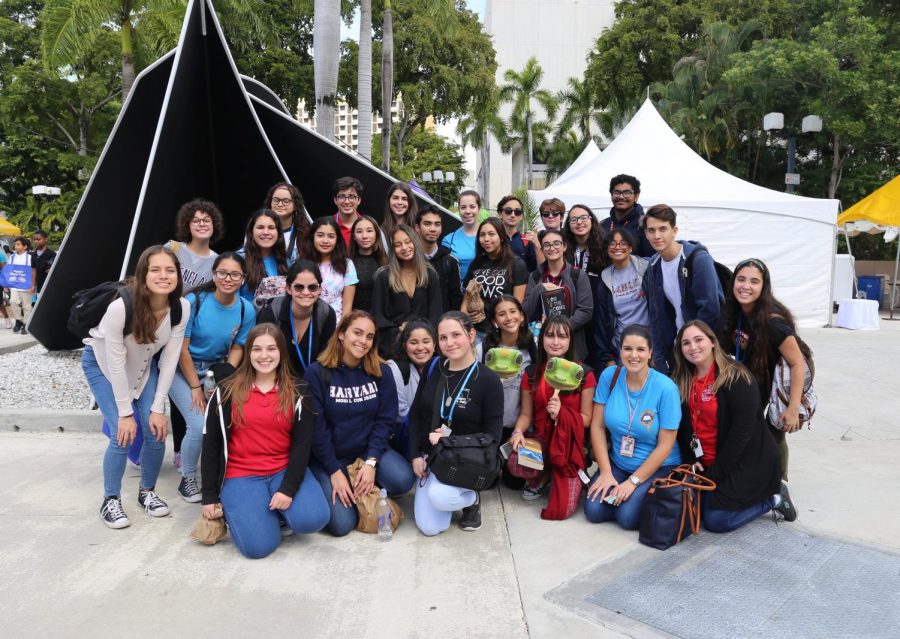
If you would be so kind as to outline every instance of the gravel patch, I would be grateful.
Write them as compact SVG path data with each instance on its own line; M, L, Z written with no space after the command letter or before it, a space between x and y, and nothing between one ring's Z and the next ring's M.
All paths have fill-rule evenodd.
M0 355L0 409L88 409L92 400L81 366L82 350L58 351L49 352L42 346L38 345L22 351Z

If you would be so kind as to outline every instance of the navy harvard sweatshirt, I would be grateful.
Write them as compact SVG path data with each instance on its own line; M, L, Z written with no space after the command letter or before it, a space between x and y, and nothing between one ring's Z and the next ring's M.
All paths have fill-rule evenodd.
M381 363L381 378L369 376L362 366L350 368L342 364L330 371L330 377L327 387L323 379L323 367L316 361L307 369L305 377L315 402L316 412L312 450L313 461L321 465L330 474L350 464L357 458L366 459L372 457L380 459L388 448L391 429L398 416L398 402L395 382L388 366Z

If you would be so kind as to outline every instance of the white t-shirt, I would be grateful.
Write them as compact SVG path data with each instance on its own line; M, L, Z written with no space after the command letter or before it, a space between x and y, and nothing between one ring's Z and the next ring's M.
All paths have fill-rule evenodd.
M201 256L191 251L185 243L175 243L171 241L164 246L175 251L178 258L182 274L182 294L183 296L213 279L212 267L218 255L215 251L210 250L209 255ZM179 247L176 252L175 246Z
M333 308L336 314L337 323L341 321L343 307L343 291L346 286L355 286L359 282L355 267L351 260L347 258L347 267L346 272L343 276L333 268L331 261L319 264L322 280L320 297Z
M667 261L661 258L661 268L663 279L663 288L665 296L675 309L676 317L676 331L680 330L684 322L682 311L682 299L679 276L679 268L684 255L682 247L677 256L670 261Z

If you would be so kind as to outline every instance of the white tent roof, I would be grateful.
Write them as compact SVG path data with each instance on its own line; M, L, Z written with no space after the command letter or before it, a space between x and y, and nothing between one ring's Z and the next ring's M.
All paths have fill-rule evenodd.
M549 189L557 188L571 177L578 173L581 169L592 161L602 152L592 138L579 156L563 173L559 175L553 183L546 188Z
M611 178L622 173L636 176L641 182L640 202L646 209L655 204L665 203L673 207L678 215L679 238L700 241L708 247L714 258L732 268L744 258L755 257L765 260L772 273L775 292L789 306L801 325L825 325L831 320L831 269L839 201L804 197L772 190L742 180L709 164L682 141L647 99L628 124L602 153L566 178L541 191L530 192L536 202L555 196L570 205L580 203L591 207L599 219L607 217L611 204L608 187Z

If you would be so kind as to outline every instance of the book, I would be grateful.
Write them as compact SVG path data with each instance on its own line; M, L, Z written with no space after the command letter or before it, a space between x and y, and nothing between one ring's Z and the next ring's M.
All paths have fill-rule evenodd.
M540 442L536 439L526 438L524 444L518 448L517 457L518 464L530 468L537 470L543 470L544 467L542 449Z
M541 294L541 300L544 319L556 314L569 317L569 312L566 306L565 290L560 288L549 291L543 291Z

